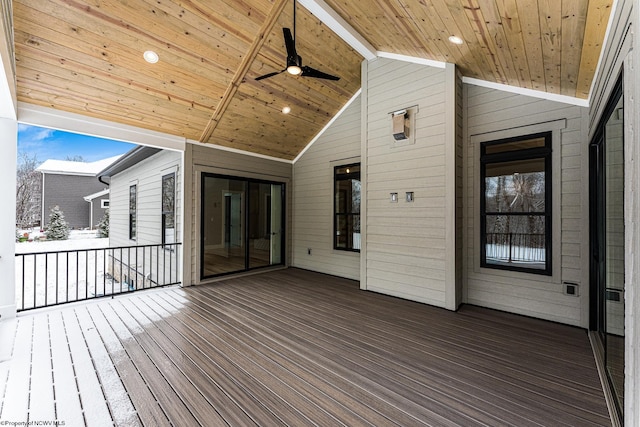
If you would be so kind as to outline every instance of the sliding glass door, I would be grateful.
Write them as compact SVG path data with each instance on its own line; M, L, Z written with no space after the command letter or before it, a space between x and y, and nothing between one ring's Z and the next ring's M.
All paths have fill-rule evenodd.
M244 271L251 269L282 264L284 247L284 184L264 181L210 174L204 173L202 177L201 212L201 278L205 278Z
M624 228L624 122L622 88L620 82L612 97L595 137L590 146L590 202L591 238L591 328L597 330L604 352L604 363L608 381L620 418L624 407L624 358L625 334L624 321L625 273Z

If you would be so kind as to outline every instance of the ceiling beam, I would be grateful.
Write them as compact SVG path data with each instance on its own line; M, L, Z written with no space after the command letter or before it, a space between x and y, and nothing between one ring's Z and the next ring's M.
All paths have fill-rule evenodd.
M350 46L367 60L375 59L377 55L377 51L371 44L334 10L322 0L298 0L298 2L328 27Z
M209 140L237 91L250 67L266 40L268 35L277 21L286 4L290 0L276 0L260 30L254 39L248 51L242 60L236 72L203 132L199 140L204 143Z

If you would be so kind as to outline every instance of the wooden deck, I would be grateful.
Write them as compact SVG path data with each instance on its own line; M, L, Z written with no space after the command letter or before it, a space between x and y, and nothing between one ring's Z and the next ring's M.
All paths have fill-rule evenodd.
M230 280L211 286L155 290L21 316L2 325L15 338L9 359L0 362L0 421L64 421L66 426L93 425L197 426L303 425L446 426L499 425L576 426L611 425L586 331L542 321L464 305L457 313L359 290L356 282L294 269Z

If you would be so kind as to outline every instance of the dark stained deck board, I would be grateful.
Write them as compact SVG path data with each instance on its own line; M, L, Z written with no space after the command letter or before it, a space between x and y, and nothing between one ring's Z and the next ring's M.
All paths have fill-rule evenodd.
M335 341L337 337L334 335L317 349L315 350L321 352L331 346L331 341ZM335 350L336 353L343 354L352 354L355 349L357 352L357 346L354 348L345 348L343 349L339 348ZM510 393L522 399L523 390L521 389L516 389ZM274 319L281 319L287 316L286 312L274 313ZM586 422L581 415L569 424L574 424L577 422L582 423ZM252 296L246 295L243 297L238 296L233 299L236 300L241 301L246 301L246 298L250 298ZM451 370L451 366L447 366L445 363L440 369L444 371ZM446 401L448 393L438 398L439 401ZM262 298L262 301L274 301L279 298ZM537 418L542 417L541 412L544 413L544 411L539 408L537 412ZM348 334L348 336L342 338L345 342L350 339L352 334ZM394 366L391 370L391 372L396 372L399 366ZM469 387L468 382L463 382L461 387ZM392 358L399 356L397 352L395 354L391 353L390 356ZM487 382L487 378L482 378L481 380L482 384ZM548 422L555 422L555 419L550 417ZM505 384L499 384L496 386L500 386L505 389ZM382 339L378 341L383 344L386 340ZM455 404L449 401L447 406L453 405ZM567 409L566 405L558 409ZM319 339L318 337L314 337L311 339L315 340ZM489 390L484 390L485 393L491 390L491 388L487 389ZM466 360L465 363L473 363L468 360ZM413 373L414 375L419 372L414 370ZM555 403L552 399L549 403L553 404ZM425 396L432 393L423 393ZM273 310L275 308L273 306L269 309ZM511 384L506 384L507 387L511 386ZM281 334L284 332L280 331L277 333ZM329 351L329 357L331 357L331 352ZM448 381L452 381L452 378L449 378ZM238 292L235 288L233 292ZM309 346L311 344L305 344L305 346ZM553 390L554 394L558 391ZM451 354L447 357L451 358ZM355 369L353 365L351 369ZM376 371L380 373L384 371ZM299 338L304 340L304 337ZM334 328L330 329L334 331ZM586 414L588 417L588 411ZM291 326L291 323L288 324ZM488 378L489 380L492 378ZM464 421L460 421L461 423Z
M0 420L26 421L28 416L53 416L69 425L308 425L465 425L611 425L586 332L580 329L466 305L457 313L360 290L356 282L301 270L291 269L220 282L214 285L150 291L21 316L14 327L16 339L10 364L0 361Z
M305 357L305 363L313 363L319 355L325 355L328 351L330 356L325 358L322 363L330 366L329 371L337 372L341 377L345 378L365 390L378 390L379 398L385 401L392 401L407 413L413 415L417 418L412 420L413 424L428 420L444 425L459 425L470 421L464 417L458 420L459 413L449 411L449 407L436 399L423 395L416 395L414 391L406 389L403 384L398 384L380 379L385 383L383 388L378 382L369 379L377 375L370 370L354 363L350 363L347 358L342 359L337 355L343 351L334 352L325 349L325 343L319 344L292 334L292 331L287 329L287 325L276 326L264 318L260 319L269 323L268 327L258 322L246 325L247 314L241 314L242 322L235 325L240 332L244 328L244 333L248 336L258 332L265 338L272 340L275 335L281 343L282 347L277 348L280 352L289 350L294 358ZM227 320L231 325L234 320ZM351 378L358 378L355 382ZM436 407L440 407L440 411Z
M158 402L154 394L150 389L137 369L117 336L110 326L97 305L87 305L87 311L96 329L100 336L106 350L109 354L113 364L124 386L142 424L148 426L157 426L162 427L171 425L165 413Z
M524 351L513 347L514 343L510 340L503 340L504 342L499 353L492 354L481 341L478 345L474 346L472 342L477 337L464 334L464 341L458 345L465 352L479 352L488 357L497 359L497 361L503 365L514 365L510 360L517 359L519 370L523 370L529 374L538 377L550 377L546 379L551 382L554 376L549 376L549 372L553 371L554 365L547 362L554 359L558 353L555 348L549 354L539 355L539 348L535 346L530 346ZM332 319L339 315L334 310L328 314L320 309L313 314L316 317L324 317L329 326L328 333L333 337L336 331L341 329L340 323L332 322ZM449 345L455 342L455 337L460 331L451 330L447 334L438 337L438 331L432 327L429 331L429 336L430 340L436 339ZM367 325L361 324L345 332L347 340L351 341L359 335L360 328ZM556 375L565 373L565 369L574 369L575 364L571 358L569 365L561 366L555 370ZM409 344L424 340L424 335L417 334L413 331L405 331L413 337ZM268 298L262 297L263 301L274 301L277 303L288 297L284 295L273 295ZM392 337L403 339L397 335L398 328L394 326L392 331L394 335L380 335L381 342L384 342ZM593 383L593 390L600 394L600 385L598 379L591 376ZM254 298L262 298L254 289L250 294L238 299ZM574 330L582 337L584 345L584 331L576 329ZM509 346L509 358L503 357L506 347ZM283 316L286 316L291 309L285 306ZM296 295L295 300L298 306L301 304L300 297ZM358 319L348 319L346 323L358 322ZM589 349L588 342L582 348L583 352ZM561 378L563 382L568 380L566 374ZM314 306L309 305L306 310L314 310ZM482 335L482 331L476 331L476 335ZM544 370L535 370L536 366L538 368L544 367ZM373 329L382 330L378 325ZM583 385L575 383L576 388ZM446 356L449 358L455 356L455 354ZM492 342L488 339L485 339L486 342ZM475 308L469 307L470 311ZM371 324L371 319L367 321ZM504 329L500 332L504 334ZM454 353L460 353L459 350ZM593 360L590 365L593 366Z
M339 378L328 378L330 373L324 372L319 375L311 371L310 367L290 360L283 354L272 349L257 341L253 341L248 347L242 347L252 351L257 351L260 358L268 357L273 361L289 370L305 383L316 388L319 393L323 393L346 406L354 413L360 414L367 410L371 412L370 408L366 404L371 399L365 399L369 396L359 396L355 398L350 394L341 393L342 389L333 382L339 380ZM404 414L396 412L392 421L380 412L369 415L368 419L375 425L389 425L394 422L403 422L402 415L406 417L406 423L411 420ZM225 333L218 330L214 332L217 322L210 323L211 318L201 325L197 322L191 325L193 327L199 329L205 334L209 336L214 333L219 336ZM224 342L238 338L227 333L223 336ZM162 297L169 300L168 295L163 295Z
M151 319L157 327L154 331L158 342L162 342L166 346L175 347L183 354L194 373L200 381L206 381L201 389L205 390L212 389L214 384L219 390L213 389L216 394L224 395L226 399L219 397L217 407L225 419L232 421L231 424L238 425L241 420L245 426L251 423L244 417L248 417L256 424L274 425L283 424L282 419L278 417L263 404L252 396L246 389L247 385L240 384L237 378L241 372L229 372L223 369L219 362L224 355L215 355L217 349L199 335L188 335L194 329L174 319L176 315L170 316L166 306L156 304L154 300L158 296L150 294L149 298L131 298L131 304ZM205 394L215 399L210 391ZM182 349L194 349L187 353Z
M336 402L327 402L324 396L315 393L303 384L295 375L279 366L255 351L251 345L247 345L237 334L229 333L226 325L222 330L216 329L214 325L209 324L210 328L201 330L206 337L213 337L222 333L214 342L215 347L224 349L222 356L232 355L231 361L238 363L258 382L266 386L261 387L261 393L257 393L256 397L261 400L270 394L277 395L283 406L289 406L297 415L293 425L315 423L319 425L336 425L343 424L348 425L355 422L354 414L348 414L342 413L343 417L336 417L335 413L340 405ZM201 322L210 322L207 317L200 317ZM199 306L190 308L200 310ZM217 319L216 323L225 324ZM197 322L191 325L197 327Z
M191 325L207 336L217 335L221 339L215 342L215 346L227 348L227 353L238 353L238 357L247 358L247 361L255 365L255 361L262 361L266 368L257 366L258 370L252 369L253 374L257 373L264 377L264 370L269 375L276 375L280 379L293 375L294 381L287 387L281 387L276 390L282 401L289 405L294 402L292 396L300 403L294 407L298 411L303 408L299 404L306 404L309 408L304 412L309 413L315 409L316 413L321 410L320 406L314 407L312 402L321 399L336 418L332 420L334 424L341 420L348 425L372 424L363 419L351 406L345 406L341 400L335 398L335 392L328 388L313 387L312 384L317 385L312 378L302 375L283 358L269 347L242 335L240 330L229 330L229 325L224 319L213 317L211 313L199 307L193 307L192 311L204 313L202 317L193 319L197 321ZM389 424L389 419L382 417L375 418L379 422L372 425ZM306 395L306 400L301 400L295 396L296 391ZM357 401L347 396L354 407L358 407ZM308 419L303 419L297 422L310 423ZM264 391L258 395L258 397L265 397ZM291 390L291 386L295 386L295 390ZM315 391L309 394L309 389ZM221 329L216 326L223 325Z
M159 366L155 365L144 349L139 343L136 338L118 316L111 305L116 303L100 304L100 309L116 334L147 385L152 391L166 414L168 419L175 425L185 426L200 425L195 417L176 392L172 385L164 375ZM179 387L182 385L177 383L176 386Z
M120 302L118 311L119 315L134 334L153 361L161 370L197 419L204 425L208 423L221 424L229 423L233 425L250 425L254 423L243 411L233 411L227 410L235 404L214 383L202 375L202 370L189 358L188 353L184 353L174 344L162 334L158 326L128 299ZM184 343L186 348L190 350L191 343Z

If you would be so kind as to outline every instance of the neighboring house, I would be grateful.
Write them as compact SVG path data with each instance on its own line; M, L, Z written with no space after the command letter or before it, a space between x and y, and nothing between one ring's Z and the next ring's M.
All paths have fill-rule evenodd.
M109 273L118 279L121 278L131 286L146 287L152 284L164 284L179 280L179 269L176 243L181 242L181 219L179 215L182 203L180 191L182 154L178 152L142 146L138 146L97 174L101 181L109 183L109 199L110 219L109 238L110 246L114 248L135 246L144 247L144 249L114 251L115 262Z
M89 216L90 220L89 228L92 229L96 228L98 224L103 217L105 212L109 207L109 193L110 193L109 189L104 189L90 195L84 197L84 200L89 203L90 208L90 212Z
M106 193L98 195L106 190L108 186L98 180L97 173L118 159L120 155L93 162L85 162L67 161L50 159L41 164L36 170L42 174L41 207L41 223L43 228L47 226L49 221L49 213L53 207L58 206L63 212L69 227L75 229L94 228L104 213L105 205L99 201L97 207L91 200L105 196Z

